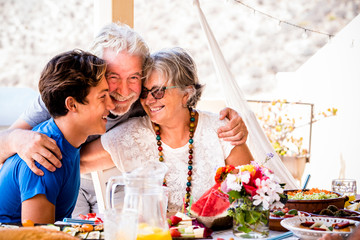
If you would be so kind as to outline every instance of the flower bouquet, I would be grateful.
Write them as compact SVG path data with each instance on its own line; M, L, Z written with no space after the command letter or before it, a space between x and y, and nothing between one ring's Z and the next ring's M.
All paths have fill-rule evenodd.
M235 236L245 238L258 238L267 237L269 233L269 213L271 208L281 208L285 205L280 201L287 198L283 192L284 184L279 184L279 180L271 170L255 162L251 162L251 164L236 167L229 165L218 169L215 177L215 181L220 184L220 191L227 194L232 205L228 210L228 215L233 217L233 230ZM273 154L268 154L266 161L273 157Z

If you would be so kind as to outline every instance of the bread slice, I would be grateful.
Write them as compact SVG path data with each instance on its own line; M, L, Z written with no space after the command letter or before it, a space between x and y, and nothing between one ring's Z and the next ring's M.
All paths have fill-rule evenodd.
M48 229L47 229L40 227L22 227L14 229L6 228L0 228L0 240L8 240L12 239L21 240L77 240L79 239L70 235L70 234L59 231Z

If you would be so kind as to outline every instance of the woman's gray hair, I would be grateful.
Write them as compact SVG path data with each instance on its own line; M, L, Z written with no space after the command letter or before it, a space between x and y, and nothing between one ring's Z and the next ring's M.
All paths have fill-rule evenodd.
M145 83L150 76L152 71L157 71L159 75L165 79L173 86L177 86L181 90L189 94L189 98L187 102L187 107L195 107L197 103L200 99L202 92L204 88L204 85L200 84L198 78L196 65L190 54L183 49L179 47L174 48L161 50L152 54L148 66L146 70L146 76Z
M103 57L104 49L108 48L114 50L117 54L123 51L125 51L131 55L136 55L142 57L143 66L150 55L149 49L143 38L136 32L126 24L116 23L112 23L107 25L102 28L97 36L94 40L90 49L93 54L101 58Z

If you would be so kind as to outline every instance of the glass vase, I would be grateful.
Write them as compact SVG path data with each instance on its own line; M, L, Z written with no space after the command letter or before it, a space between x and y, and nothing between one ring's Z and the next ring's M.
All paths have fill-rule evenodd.
M247 199L239 199L234 201L232 207L229 211L229 215L233 217L233 233L236 237L243 238L253 239L258 238L265 238L269 236L269 210L265 210L262 205L255 206L251 200Z

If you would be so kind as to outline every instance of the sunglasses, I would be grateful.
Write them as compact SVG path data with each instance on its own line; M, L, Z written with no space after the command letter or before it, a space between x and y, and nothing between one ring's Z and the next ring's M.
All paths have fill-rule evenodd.
M150 92L154 99L162 99L164 96L166 88L167 89L178 88L178 86L167 86L169 87L165 87L157 88L159 87L154 87L151 89L150 90L144 87L142 87L142 91L140 95L141 100L142 99L146 99L148 95Z

